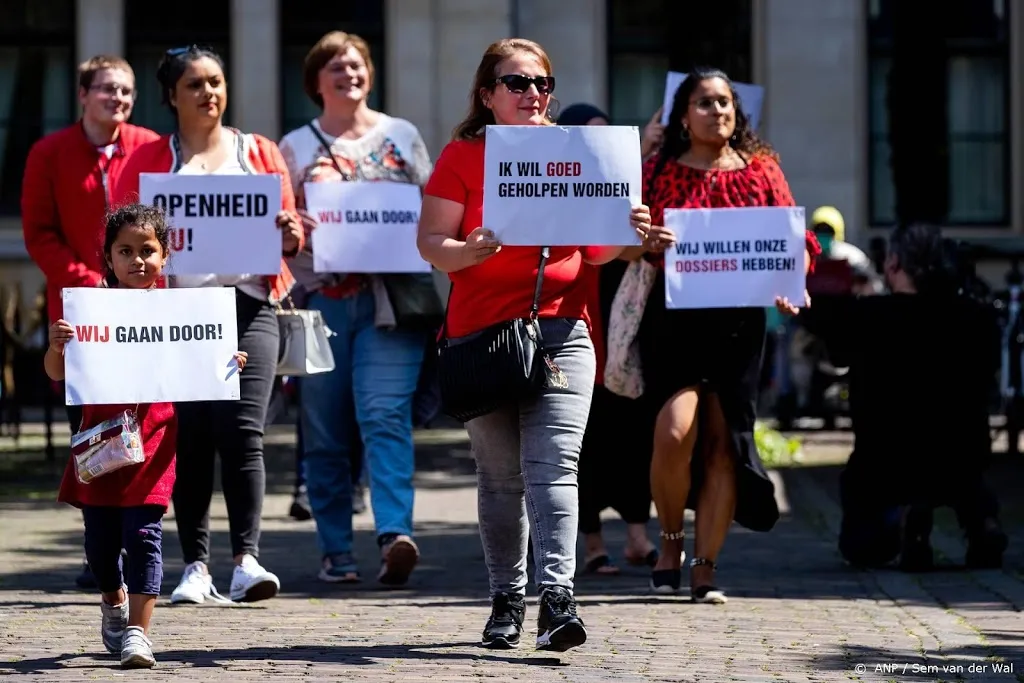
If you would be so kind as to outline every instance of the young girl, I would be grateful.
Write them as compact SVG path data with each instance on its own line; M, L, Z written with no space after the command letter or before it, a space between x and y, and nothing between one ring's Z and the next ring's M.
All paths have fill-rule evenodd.
M102 615L101 632L104 647L112 654L120 654L122 667L147 668L156 664L147 632L162 580L162 518L167 509L175 478L175 448L177 424L173 403L131 405L85 405L80 430L88 429L127 410L135 410L146 461L110 472L84 484L78 481L74 459L69 460L57 499L82 509L85 523L85 553L102 595L101 608ZM131 204L113 211L107 218L104 252L108 273L103 286L143 289L158 287L169 252L168 226L161 210L140 204ZM74 333L73 324L60 319L49 328L50 345L44 359L47 375L56 382L65 379L64 350ZM128 554L126 572L121 569L121 548ZM236 354L239 371L245 366L246 354ZM124 381L136 381L141 378L126 377Z

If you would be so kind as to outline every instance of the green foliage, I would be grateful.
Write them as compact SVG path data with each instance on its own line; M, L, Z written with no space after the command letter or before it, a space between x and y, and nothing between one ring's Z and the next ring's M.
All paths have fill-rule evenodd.
M768 427L763 422L757 421L755 425L754 434L756 446L763 464L766 468L785 467L800 463L803 459L802 442L796 438L788 438L781 433Z

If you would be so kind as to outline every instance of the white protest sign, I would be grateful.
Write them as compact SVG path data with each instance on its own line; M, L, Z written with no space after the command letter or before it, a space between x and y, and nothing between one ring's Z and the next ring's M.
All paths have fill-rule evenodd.
M311 182L304 185L307 211L319 222L312 234L314 269L316 273L418 273L431 272L431 266L420 255L416 242L421 200L420 188L413 184L388 181Z
M140 177L140 202L156 206L164 210L171 228L171 254L164 272L170 275L216 274L221 275L277 275L281 268L282 242L281 232L276 226L276 215L281 211L281 177L275 174L237 175L203 175L156 173L142 173Z
M803 207L753 207L717 209L665 209L664 224L674 232L677 241L665 251L666 308L673 309L756 307L773 307L776 296L782 296L802 306L806 284L805 267L805 220Z
M66 403L70 405L235 400L239 399L239 378L234 354L239 349L234 288L205 287L201 288L137 290L133 289L67 288L62 290L64 317L76 332L65 348Z
M634 126L488 126L486 130L484 185L483 227L492 230L503 244L525 246L635 246L641 243L629 220L632 207L641 204L642 183L639 132Z
M736 82L732 83L740 99L742 110L746 115L753 130L758 130L764 98L764 88L758 85ZM687 79L687 74L669 71L666 76L666 83L661 121L662 125L667 125L672 108L675 95L679 87Z

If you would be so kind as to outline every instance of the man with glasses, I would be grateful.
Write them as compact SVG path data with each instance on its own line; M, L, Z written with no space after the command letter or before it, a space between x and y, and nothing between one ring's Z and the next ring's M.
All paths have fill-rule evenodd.
M27 157L22 188L21 206L24 237L27 252L46 277L49 320L54 321L62 317L61 289L67 287L91 287L101 283L105 269L102 257L104 216L109 208L110 192L128 156L139 146L159 137L156 132L128 124L135 100L135 78L132 68L122 57L98 54L78 67L78 97L82 110L81 118L74 124L40 139L32 147ZM76 584L82 588L95 588L95 581L86 562ZM73 433L78 429L81 419L81 407L67 406L68 418Z

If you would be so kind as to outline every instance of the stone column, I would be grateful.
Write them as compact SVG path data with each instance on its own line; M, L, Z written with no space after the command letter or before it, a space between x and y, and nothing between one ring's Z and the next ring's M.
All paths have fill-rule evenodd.
M124 57L125 47L125 31L124 0L76 0L76 62L80 63L98 54L110 54Z
M277 141L281 135L280 72L280 37L278 0L231 0L231 48L229 92L229 106L232 124L246 133L258 133Z
M763 32L755 44L755 70L765 87L764 134L781 155L782 166L798 204L807 207L808 214L821 204L834 205L844 216L848 241L866 247L868 160L867 118L868 112L866 29L866 3L846 0L754 0L762 5L754 14Z
M408 120L419 128L433 160L447 139L439 135L441 126L437 118L437 94L435 90L437 50L433 0L385 0L385 37L384 41L385 95L384 100L388 114Z
M518 14L519 34L542 45L552 61L556 80L555 96L563 108L578 102L593 104L607 111L609 107L607 66L608 56L606 21L607 13L607 0L518 0Z
M449 138L451 131L468 112L470 92L475 71L481 56L488 45L503 38L511 37L513 0L434 0L435 10L436 52L434 96L436 105L436 128L433 133L435 142L443 145Z

